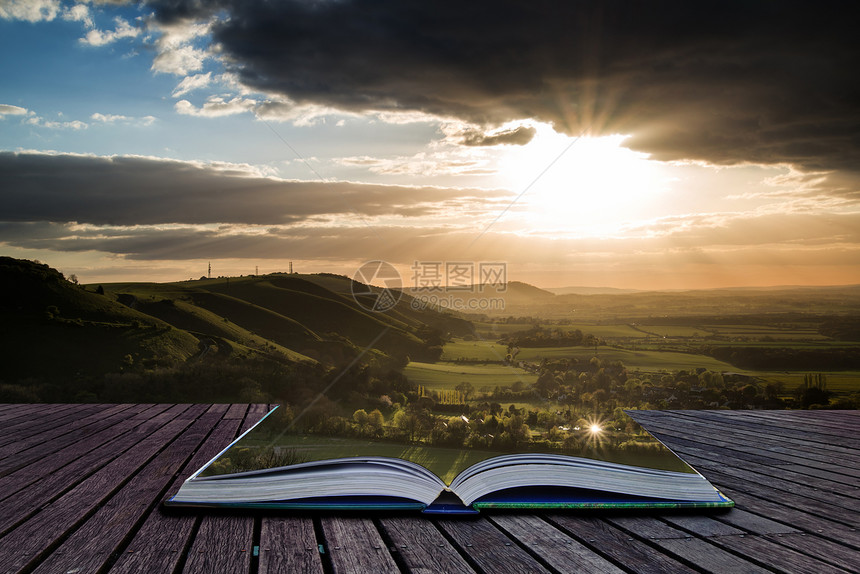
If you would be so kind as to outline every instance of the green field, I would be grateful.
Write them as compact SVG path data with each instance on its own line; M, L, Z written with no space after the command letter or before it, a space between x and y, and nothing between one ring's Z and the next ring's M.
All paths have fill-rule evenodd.
M469 382L476 390L486 386L492 387L505 386L510 386L517 382L530 385L536 381L537 376L519 368L497 364L471 365L445 362L433 363L410 362L404 369L404 373L411 382L424 386L429 390L451 390L461 383Z
M483 361L503 361L507 353L507 347L494 341L480 341L482 340L469 341L456 339L444 345L441 360L446 361L466 360Z
M848 394L860 391L860 372L843 371L845 372L830 372L826 373L827 381L827 390L841 394ZM802 385L805 373L771 372L762 372L750 371L750 373L760 378L766 383L776 383L780 382L784 384L784 393L789 396L794 390Z
M515 359L535 362L545 358L549 360L567 358L576 358L580 363L585 362L596 356L604 362L619 361L630 371L638 370L647 371L671 371L703 368L713 371L747 372L708 356L666 351L636 351L602 347L595 348L575 347L548 347L546 348L523 348Z

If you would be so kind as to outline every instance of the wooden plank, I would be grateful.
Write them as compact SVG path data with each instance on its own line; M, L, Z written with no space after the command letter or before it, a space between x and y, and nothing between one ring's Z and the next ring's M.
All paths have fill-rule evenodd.
M754 482L715 470L709 470L707 477L713 484L722 490L729 489L748 493L795 510L816 514L826 514L828 519L839 522L850 527L856 525L857 513L843 509L836 505L823 504L820 500L774 488L766 482Z
M125 414L130 411L135 412L142 407L135 406L127 411L110 416L106 416L103 420L105 428L46 457L41 457L30 464L4 476L0 477L0 500L8 497L30 484L69 464L73 463L91 451L100 448L106 443L116 438L134 427L135 423L129 420Z
M745 415L746 411L706 411L707 416L718 416L733 423L760 428L768 428L772 429L770 434L776 434L780 436L797 436L796 431L805 435L812 434L816 436L810 440L821 440L821 437L828 437L843 441L847 441L856 446L858 441L857 437L845 434L845 427L850 426L856 428L860 423L860 415L855 411L829 411L826 416L821 416L820 412L810 411L755 411L755 416ZM737 412L740 416L733 414Z
M799 488L812 493L821 491L820 497L827 497L832 501L849 508L856 508L860 501L860 492L856 487L856 482L847 477L842 477L842 484L832 481L792 471L777 465L757 463L742 455L735 456L735 453L727 454L725 449L713 441L697 440L693 442L683 437L681 431L665 432L661 429L651 429L660 440L671 442L675 447L699 443L704 444L710 444L714 446L707 456L709 463L721 463L720 468L729 472L725 465L735 466L738 460L744 460L743 471L751 476L756 475L761 476L761 480L778 482L786 490L795 490Z
M6 424L16 424L22 420L31 420L52 410L72 408L72 405L64 404L38 404L29 403L25 404L6 404L2 405L3 409L0 413L0 429L4 428Z
M242 574L250 571L250 561L253 551L253 520L246 517L228 516L205 516L190 548L187 561L183 570L183 574L197 574L228 573Z
M606 519L611 523L636 536L647 538L648 542L656 547L669 552L680 559L692 565L698 571L718 574L734 572L755 573L765 573L769 571L747 559L739 557L700 538L692 536L653 517L622 517ZM713 538L716 539L731 538L731 536Z
M91 513L168 442L174 439L187 425L188 421L172 420L172 417L188 409L177 406L166 411L167 422L157 421L160 428L151 434L143 433L144 438L137 445L92 475L25 522L0 539L0 572L15 572L42 559L46 552Z
M711 516L683 514L679 515L669 514L659 517L664 521L687 532L703 538L718 536L736 535L745 534L747 531L736 527L725 522L720 521ZM736 515L745 511L734 509L725 514Z
M626 533L603 520L595 518L563 514L550 515L548 519L581 542L586 547L632 572L665 573L692 573L696 571L676 559L659 552L638 538Z
M228 516L203 514L200 525L196 534L183 573L233 572L246 572L250 567L250 556L253 544L254 519L250 516ZM234 420L240 423L239 435L243 430L243 425L251 426L256 420L249 423L248 411L250 406L246 404L231 404L224 415L224 420ZM225 551L228 556L216 558L209 557L210 553L215 555ZM233 540L222 540L222 536L230 536ZM220 447L228 446L229 441Z
M714 544L745 556L754 557L769 567L782 571L801 574L844 574L850 571L826 563L816 558L808 556L785 546L780 545L764 537L755 535L720 537L713 539Z
M72 414L70 423L32 436L15 445L7 445L8 448L0 448L0 474L7 474L25 466L38 459L52 454L69 445L86 438L110 425L111 421L105 422L99 415L98 411L86 416L82 416L90 410L84 410L79 418ZM110 411L107 416L116 414ZM167 409L163 405L160 410ZM111 407L111 411L118 407Z
M244 420L249 404L238 404L231 404L227 412L224 417L226 419L235 419Z
M726 449L727 453L742 452L755 452L789 462L825 468L851 476L860 477L860 453L844 448L828 448L823 445L801 440L770 436L763 433L737 433L730 428L711 424L690 422L685 420L668 421L660 418L659 422L644 422L643 426L647 431L693 441L708 445Z
M860 563L860 552L856 549L847 547L841 544L816 536L798 533L778 534L767 535L766 538L776 543L796 550L806 555L818 558L818 559L849 571L857 568Z
M106 464L136 445L141 439L141 434L133 432L137 427L134 421L124 420L104 432L118 432L118 437L68 462L54 472L42 475L12 496L3 501L3 512L0 516L0 534L4 534L14 526L42 507L77 485ZM32 465L19 471L26 473ZM3 478L14 478L16 473ZM51 462L51 456L44 461Z
M543 573L550 571L486 519L482 517L478 519L440 519L437 524L459 547L461 551L467 555L469 561L482 571L503 574Z
M802 438L776 434L766 429L759 429L757 433L752 431L737 431L738 425L716 423L712 421L703 421L695 417L679 417L675 419L649 419L640 412L633 416L641 418L644 427L650 431L651 427L669 433L684 431L686 438L699 441L715 440L728 449L744 452L744 447L753 447L757 450L792 455L791 462L802 464L806 461L832 463L835 456L844 457L856 461L860 455L857 450L833 444L833 439L829 439L826 443L811 441L809 437L815 437L814 433L806 433ZM785 447L791 447L791 452L784 452Z
M269 517L263 516L262 521L259 553L259 574L320 574L324 572L312 519L305 517Z
M0 457L5 457L12 453L19 452L34 444L39 444L68 432L73 426L84 427L98 419L92 418L93 413L101 412L104 408L99 405L87 405L77 409L68 408L59 413L39 414L33 418L23 420L16 424L4 428L0 448Z
M539 517L530 515L501 515L493 517L492 521L529 550L529 552L541 557L549 566L561 572L568 571L619 574L623 571L612 563Z
M199 446L219 420L222 413L212 412L201 416L175 440L168 445L73 533L35 570L35 574L49 574L53 572L66 572L76 569L92 572L102 569L152 506L160 502L160 496L182 464L186 462L194 450ZM202 408L193 408L183 413L184 417L178 417L176 421L191 420L189 415L196 410L199 416Z
M71 421L105 409L105 405L97 404L82 404L78 405L64 404L58 404L52 409L39 409L29 417L24 419L19 418L12 421L3 422L5 432L2 438L3 443L8 442L11 438L15 440L20 436L26 436L49 429L62 426Z
M432 521L419 517L392 517L380 519L380 525L400 557L402 563L410 573L429 574L440 572L449 572L468 573L474 571L453 545L446 539Z
M167 512L159 507L152 511L140 530L114 565L110 572L173 571L185 556L184 552L191 539L195 526L199 520L199 526L187 557L186 572L202 571L215 564L206 554L216 552L222 542L211 538L218 536L219 527L224 527L228 532L240 534L240 546L248 546L251 542L245 542L245 533L253 530L253 519L242 517L208 516L200 517L202 513L176 509ZM182 482L229 444L239 433L240 418L235 415L248 410L248 405L212 405L209 411L218 412L222 419L207 440L168 489L165 499L175 494ZM243 554L240 547L239 552L231 551L233 567L244 568L247 551Z
M763 487L767 489L779 489L783 496L792 495L794 500L807 499L812 500L820 512L828 512L832 516L838 516L847 517L855 514L860 505L858 500L840 495L832 491L824 492L809 488L802 484L748 471L742 468L737 468L726 465L717 470L709 470L705 476L718 482L725 482L727 476L740 480L740 488L746 490L752 488ZM689 457L695 467L699 461L693 457ZM728 484L739 484L735 481L729 481Z
M737 506L766 519L778 521L783 524L790 525L809 533L816 533L820 536L860 549L860 533L856 528L852 528L823 516L819 513L811 513L790 505L788 506L723 486L724 492L735 501ZM736 513L733 511L719 515L718 519L733 525Z
M253 404L249 406L246 415L241 426L240 434L245 432L262 419L269 410L266 404Z
M796 533L801 532L798 528L769 519L752 513L744 509L736 508L729 512L718 514L715 519L708 519L715 522L717 517L721 524L731 525L736 532L729 532L725 531L719 535L751 533L763 535L768 534L777 534ZM691 517L682 517L666 516L666 520L671 523L704 536L701 532L692 522Z
M4 431L0 443L5 444L10 441L10 434L22 430L29 430L33 432L39 432L50 425L51 421L63 421L68 419L70 413L77 412L84 408L96 411L101 405L45 404L33 404L31 405L18 405L17 409L12 410L7 418L0 420L0 426Z
M140 572L173 572L181 561L185 559L186 550L190 545L192 535L201 513L184 509L168 510L159 505L150 512L143 524L126 546L110 570L111 574L128 574ZM237 419L225 420L221 419L206 441L183 468L168 489L166 498L176 493L182 482L213 457L236 436L239 423ZM208 412L226 413L227 405L213 405Z
M368 574L399 572L399 569L371 519L340 516L327 516L321 518L321 524L325 539L325 551L331 561L333 573Z

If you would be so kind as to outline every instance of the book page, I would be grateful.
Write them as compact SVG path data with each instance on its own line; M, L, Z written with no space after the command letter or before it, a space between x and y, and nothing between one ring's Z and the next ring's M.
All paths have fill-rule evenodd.
M314 428L298 424L289 409L280 408L275 410L212 461L199 472L199 477L252 472L271 468L299 466L318 461L378 457L401 459L420 465L449 485L462 472L479 462L499 456L520 453L544 453L611 462L638 467L689 473L696 472L622 412L621 418L591 423L584 428L582 423L558 429L567 439L562 441L550 441L542 434L523 430L518 440L510 440L511 431L499 428L485 418L473 421L464 416L456 417L437 415L433 423L440 431L424 436L415 436L403 431L403 419L387 421L383 415L381 423L371 436L356 429L357 425L341 425L340 432L333 425L324 432L313 432ZM466 430L478 430L469 434L462 433L465 439L458 445L445 431L448 426L458 426ZM474 434L484 439L485 448L474 448ZM504 440L498 440L489 430L508 435Z

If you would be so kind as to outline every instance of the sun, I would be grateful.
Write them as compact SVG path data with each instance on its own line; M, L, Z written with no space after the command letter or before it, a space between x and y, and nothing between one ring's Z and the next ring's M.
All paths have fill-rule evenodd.
M671 179L666 166L622 145L629 136L619 135L576 138L557 133L547 126L538 126L536 137L528 145L509 149L500 163L500 174L509 189L521 196L511 210L513 219L518 217L533 230L558 236L604 236L614 234L626 224L651 217Z

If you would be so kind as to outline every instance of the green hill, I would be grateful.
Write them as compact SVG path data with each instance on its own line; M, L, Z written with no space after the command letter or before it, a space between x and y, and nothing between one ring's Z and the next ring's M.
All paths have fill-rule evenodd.
M70 377L92 375L125 369L137 364L152 367L184 362L199 352L199 340L185 330L176 329L166 322L123 305L109 297L85 289L66 280L61 273L41 264L0 256L0 312L3 318L3 329L0 338L0 359L3 365L1 379L7 381L63 376Z
M309 388L356 362L380 374L403 367L409 360L436 361L447 336L472 334L472 324L453 315L414 307L408 296L386 313L369 310L379 290L358 284L358 291L369 292L359 304L352 294L353 281L341 276L271 275L164 283L121 283L79 286L44 264L0 257L1 305L4 326L0 359L5 366L0 377L0 399L19 400L29 393L44 397L122 399L122 389L146 397L194 397L219 380L225 397L237 387L253 399L287 392L290 384ZM234 385L235 374L255 372L254 377L239 376Z

